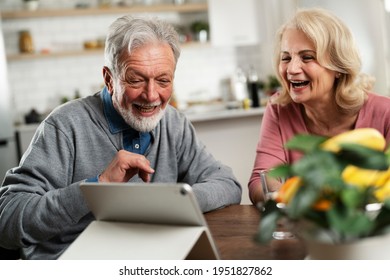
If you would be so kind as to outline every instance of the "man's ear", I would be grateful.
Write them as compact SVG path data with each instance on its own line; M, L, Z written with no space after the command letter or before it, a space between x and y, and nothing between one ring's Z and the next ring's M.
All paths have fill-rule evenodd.
M104 66L103 69L103 74L104 82L110 94L114 93L113 92L113 79L110 71L108 67L106 66Z

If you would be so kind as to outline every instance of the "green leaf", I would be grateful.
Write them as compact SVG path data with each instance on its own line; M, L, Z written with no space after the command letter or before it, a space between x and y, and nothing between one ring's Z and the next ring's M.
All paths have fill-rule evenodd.
M388 228L390 224L390 199L387 199L383 204L381 209L377 217L376 218L376 222L375 227L374 234L378 232L382 232L388 229Z
M385 151L386 161L387 159L387 163L390 167L390 147L388 147L389 148Z
M319 150L312 154L309 154L302 158L292 166L292 170L294 174L299 176L303 179L304 183L318 189L340 179L341 168L335 157L333 153Z
M290 139L286 144L285 147L290 150L296 150L301 151L305 153L310 153L317 149L319 145L320 144L326 140L327 138L321 136L305 134L299 134Z
M341 191L341 199L344 204L346 207L351 209L362 208L362 205L365 201L364 192L359 191L359 189L352 187L348 188L346 188Z
M272 238L273 232L275 231L277 222L280 217L280 215L276 212L274 212L264 217L262 217L255 239L258 242L265 244L269 242Z
M292 174L291 166L286 164L282 165L280 165L274 168L269 171L268 175L275 178L281 178L285 179L290 177L294 174Z
M259 242L264 244L269 242L272 238L272 235L276 228L277 224L277 222L283 215L279 208L276 206L276 202L271 200L270 200L268 201L267 201L264 207L265 209L263 213L261 214L261 218L257 233L255 237L255 241Z
M322 211L313 211L315 210L307 212L304 218L310 221L319 227L325 229L329 228L329 224L327 219L326 216L326 212Z
M386 154L381 151L378 151L361 145L348 143L350 144L340 144L341 149L338 154L338 158L346 163L354 165L359 167L368 169L387 170L389 166L388 161Z
M358 237L363 237L368 235L371 230L374 226L374 224L372 220L362 213L359 214L347 220L345 224L345 231L346 235L354 235Z
M367 236L374 227L374 222L362 211L351 211L346 209L342 207L334 207L327 212L327 216L329 221L330 228L344 236L350 239Z
M310 211L312 208L313 203L318 199L318 193L315 189L310 187L302 186L303 187L299 188L296 194L285 209L289 216L293 219L298 219L306 215L306 213Z

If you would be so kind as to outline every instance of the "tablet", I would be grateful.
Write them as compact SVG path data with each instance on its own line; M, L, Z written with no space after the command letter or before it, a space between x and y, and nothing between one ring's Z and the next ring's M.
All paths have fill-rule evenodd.
M97 220L104 221L162 224L198 226L206 226L206 223L191 187L187 184L183 183L81 183L81 189L89 208Z
M124 259L129 260L152 259L156 260L169 259L219 259L218 251L191 187L187 184L143 183L81 183L81 189L89 208L95 216L96 221L91 222L88 226L65 251L59 259L90 259Z

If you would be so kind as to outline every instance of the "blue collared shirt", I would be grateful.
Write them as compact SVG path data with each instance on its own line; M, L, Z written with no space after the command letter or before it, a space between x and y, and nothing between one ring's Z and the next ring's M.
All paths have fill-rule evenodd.
M135 130L127 124L113 106L111 96L108 91L106 87L101 91L101 96L103 103L104 109L104 113L109 126L110 131L112 134L123 133L123 145L124 149L130 152L140 154L145 154L146 150L150 144L151 140L151 134L148 132L139 132Z
M109 126L109 129L112 134L123 133L123 145L124 149L130 152L140 154L144 154L149 146L151 142L151 132L139 132L135 130L127 124L121 116L115 109L113 105L111 96L106 87L105 86L101 92L101 98L103 102L104 114ZM87 180L87 182L98 182L98 176L94 177Z

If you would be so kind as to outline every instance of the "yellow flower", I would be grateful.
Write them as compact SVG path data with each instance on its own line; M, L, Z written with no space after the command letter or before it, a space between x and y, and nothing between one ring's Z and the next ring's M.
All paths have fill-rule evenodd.
M357 144L373 149L380 151L383 151L386 145L386 141L382 134L378 130L371 128L358 128L360 129L351 130L337 135L325 141L321 146L325 150L337 153L340 149L340 144L345 144L349 143L353 144Z
M388 170L384 171L360 168L352 165L348 165L343 171L342 174L342 178L346 183L354 185L360 187L365 188L371 186L375 186L380 187L384 185L388 181L390 177L390 167Z
M302 181L300 177L296 176L295 176L286 180L286 181L279 190L275 199L278 203L288 204L295 195L298 190L302 185ZM325 211L329 209L331 207L332 203L330 200L321 198L313 205L313 209L320 211Z
M294 196L298 189L301 185L301 180L299 177L295 176L286 180L284 184L281 187L277 194L277 196L275 200L279 203L281 203L288 204L289 202Z
M377 198L379 202L383 202L390 197L390 179L388 179L386 183L382 186L377 188L374 193L375 197Z

